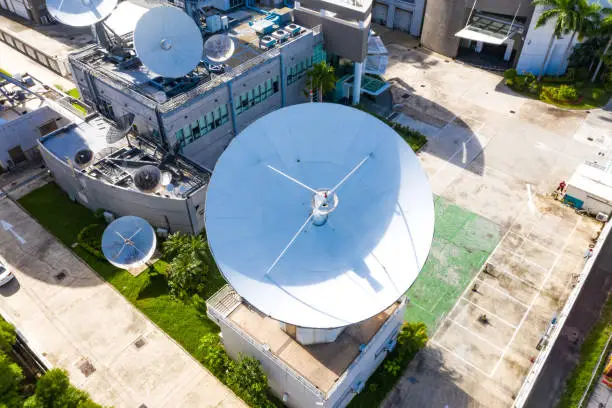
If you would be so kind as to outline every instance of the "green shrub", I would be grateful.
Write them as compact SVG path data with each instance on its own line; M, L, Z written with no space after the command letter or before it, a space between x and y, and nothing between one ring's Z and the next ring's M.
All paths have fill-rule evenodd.
M19 387L24 378L21 368L6 355L2 352L0 352L0 407L20 406L21 399L19 393Z
M101 224L92 224L85 227L78 233L77 238L77 244L85 250L94 256L102 260L107 260L101 250L101 241L105 226Z
M574 80L577 81L585 81L589 79L590 78L590 74L588 68L584 67L579 67L575 69Z
M104 214L105 210L102 208L97 208L93 213L93 215L95 219L101 221L105 221Z
M201 338L198 350L198 357L205 367L209 369L211 373L212 373L223 382L224 382L231 361L224 348L221 342L219 335L215 333L210 333Z
M39 378L37 382L35 394L31 397L27 399L23 406L25 408L53 408L57 407L68 408L102 408L101 406L93 402L87 393L72 386L69 381L68 376L66 371L59 369L52 369Z
M0 352L8 353L11 351L16 340L16 334L14 326L4 320L0 317Z
M599 88L596 88L592 90L592 95L591 95L594 100L598 100L604 97L605 95L605 91Z
M516 69L507 69L504 73L503 75L506 80L512 80L516 78L518 74L517 73Z
M505 82L506 86L508 86L510 88L514 88L515 84L515 80L513 79L506 79Z
M256 408L265 408L274 407L274 404L267 398L268 388L268 382L267 377L261 368L260 362L254 358L241 355L240 362L230 361L226 377L226 384L240 397L249 405Z
M578 97L578 93L575 87L574 86L566 85L561 85L558 89L557 93L557 97L561 100L570 101L575 101Z

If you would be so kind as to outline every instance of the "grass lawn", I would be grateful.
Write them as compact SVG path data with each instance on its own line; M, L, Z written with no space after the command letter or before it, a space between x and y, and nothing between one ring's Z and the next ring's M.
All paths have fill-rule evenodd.
M200 338L211 332L219 332L218 326L204 316L191 304L178 301L170 297L165 276L166 263L160 260L147 270L136 277L123 270L116 268L109 263L101 260L85 250L77 246L74 250L84 261L162 329L179 343L190 353L195 356ZM19 202L34 218L61 241L69 247L75 242L78 234L85 226L100 223L88 209L69 200L67 196L56 184L50 183L21 198ZM210 270L208 280L210 285L203 297L206 298L218 290L225 282L217 270Z
M596 98L593 97L595 90L603 91L601 87L598 87L590 83L578 89L579 93L581 96L580 101L576 103L554 100L550 99L547 95L546 90L560 88L560 84L543 84L543 90L540 95L540 100L558 107L569 109L591 109L600 107L605 105L611 96L609 93L603 92L599 92L599 95L595 94Z
M444 317L451 309L465 288L480 269L501 238L501 232L499 226L493 222L452 204L437 196L435 200L435 226L433 242L428 258L420 274L407 293L409 300L405 317L405 321L421 321L426 324L430 336L433 334Z
M71 105L77 110L83 114L81 115L85 116L87 113L87 111L85 107L84 107L79 103L75 102L71 102Z
M597 323L584 342L580 351L580 361L565 384L565 392L556 408L572 408L577 407L583 394L587 389L592 373L612 331L612 297L609 297L605 307ZM590 395L599 378L607 361L606 357L612 348L610 344L598 368L598 372L589 390ZM583 405L584 407L588 401L588 396Z
M0 73L4 73L3 74L8 76L11 77L13 76L7 71L1 68L0 69Z

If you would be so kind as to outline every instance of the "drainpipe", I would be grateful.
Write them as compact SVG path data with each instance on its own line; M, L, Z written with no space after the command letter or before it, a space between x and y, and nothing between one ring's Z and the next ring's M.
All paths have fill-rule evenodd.
M353 105L357 105L360 101L361 87L363 71L363 62L354 62L353 88L352 103Z
M229 94L229 98L231 111L232 127L234 135L234 137L237 136L237 130L236 117L234 104L234 100L232 90L232 80L228 80L227 85Z

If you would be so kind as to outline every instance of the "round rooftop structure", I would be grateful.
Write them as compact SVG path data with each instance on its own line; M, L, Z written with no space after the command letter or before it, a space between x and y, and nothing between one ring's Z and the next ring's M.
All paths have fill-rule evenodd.
M94 152L90 149L87 148L77 151L73 159L76 166L82 169L90 165L93 161L94 157Z
M134 175L134 183L138 190L142 192L150 193L156 191L161 187L162 179L162 175L161 170L157 167L153 165L146 165L137 169Z
M102 239L102 251L107 260L113 265L122 269L129 269L141 266L151 259L156 248L156 238L154 230L148 222L140 217L132 216L125 216L117 219L108 225L103 234Z
M111 14L114 8L117 6L118 0L46 0L46 5L47 9L53 18L66 25L75 26L89 26L101 21Z
M218 63L226 61L233 55L235 48L234 42L228 34L216 34L208 38L204 43L204 52L206 59L214 63Z
M400 298L416 279L428 256L434 231L434 212L433 197L427 177L414 152L396 132L376 118L359 110L336 104L311 103L287 107L269 114L253 123L232 141L217 163L208 188L206 202L206 227L210 248L221 271L229 283L243 298L262 312L280 321L302 327L319 328L335 328L357 323L380 313Z

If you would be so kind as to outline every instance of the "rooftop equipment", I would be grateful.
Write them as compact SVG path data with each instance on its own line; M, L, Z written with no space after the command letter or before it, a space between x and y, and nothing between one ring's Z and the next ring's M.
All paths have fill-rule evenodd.
M431 245L434 227L434 209L432 192L426 175L413 151L393 129L367 113L337 104L316 103L295 105L275 111L257 120L234 139L218 160L207 191L206 204L206 229L211 250L223 275L240 296L264 314L285 323L308 328L326 329L342 327L366 320L386 309L404 294L416 279L427 258Z
M276 39L268 35L267 35L260 37L260 47L268 49L273 47L276 45L277 41Z
M283 42L289 38L290 36L289 32L288 32L283 29L277 29L270 35L273 37L279 42Z
M289 24L283 27L284 30L290 33L291 36L295 36L299 34L301 31L302 27L296 24L292 23Z
M137 169L134 175L134 185L142 192L147 193L151 193L157 191L161 186L162 178L162 174L159 168L153 165L146 165Z
M256 32L260 34L265 35L272 33L274 31L275 23L272 21L265 19L261 19L253 22L249 22L249 24L253 29Z
M93 162L94 158L94 152L87 148L78 151L75 155L73 161L75 165L80 169L83 169L89 166Z
M206 59L211 62L216 63L226 62L233 54L235 49L235 45L232 39L226 34L216 34L207 39L204 44L204 50Z
M47 0L46 5L49 12L53 18L64 24L72 26L89 26L94 24L100 22L110 15L114 8L117 6L118 0Z
M206 17L206 30L211 33L215 33L222 30L222 23L221 16L220 16L216 14Z
M141 266L151 259L156 247L156 237L153 229L149 223L140 217L132 216L124 216L113 221L105 230L102 237L102 251L107 260L113 265L122 269L129 269Z
M200 62L203 52L203 42L199 28L189 16L177 8L161 6L151 9L143 15L136 25L134 33L134 44L138 57L151 71L168 78L178 78L191 72Z

